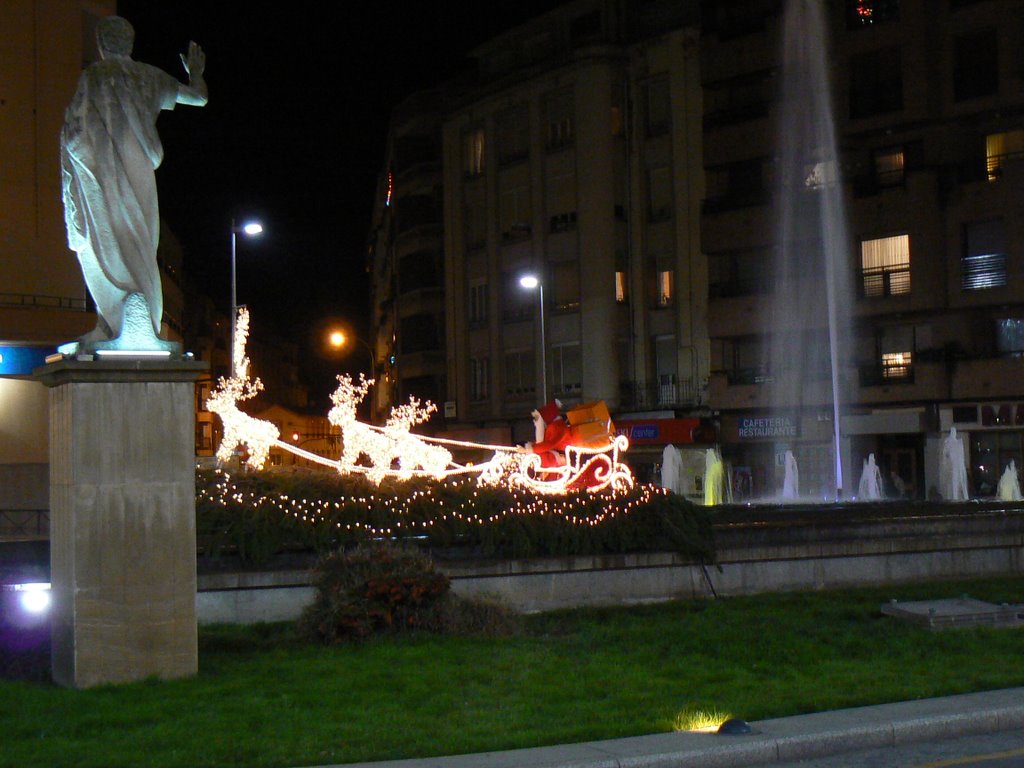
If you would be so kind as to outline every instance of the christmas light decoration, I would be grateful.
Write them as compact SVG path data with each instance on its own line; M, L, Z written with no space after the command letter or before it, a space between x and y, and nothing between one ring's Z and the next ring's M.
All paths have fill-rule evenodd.
M485 444L415 435L412 428L427 421L437 406L411 396L408 403L394 407L383 427L358 421L357 408L375 382L360 373L358 382L348 375L337 376L338 387L331 396L332 406L327 416L330 424L340 427L343 447L338 461L329 460L279 439L279 431L272 423L249 416L238 409L238 402L255 396L262 388L261 381L249 379L249 361L245 354L249 324L248 311L243 308L239 313L235 344L236 369L228 379L221 378L205 406L221 417L225 433L216 457L226 463L243 443L248 449L247 465L257 469L263 467L272 446L343 473L363 474L376 485L388 477L403 479L430 477L438 480L460 475L474 475L480 485L520 487L544 494L562 494L582 488L595 493L608 488L623 490L633 487L633 473L618 459L628 448L628 439L621 435L608 437L606 443L595 447L567 446L564 466L542 468L540 457L524 447ZM490 460L481 463L458 464L447 447L494 451Z
M315 525L330 521L335 527L370 538L390 537L403 533L413 536L426 534L437 524L454 523L479 527L488 526L523 517L541 517L579 527L597 527L618 517L625 517L672 494L666 489L650 483L628 489L609 489L594 493L577 493L554 497L539 495L524 487L510 487L510 502L499 509L481 513L476 506L480 502L477 479L473 478L451 478L448 483L415 490L405 496L389 496L384 493L329 499L307 499L258 494L240 489L228 474L219 470L217 482L210 488L199 488L198 501L222 506L239 505L251 509L271 510L305 524ZM466 484L475 488L454 504L440 493L444 487L462 490ZM424 508L431 510L425 517Z
M270 422L257 419L239 410L238 403L256 396L264 388L260 379L250 380L248 375L249 361L245 354L249 325L249 314L245 308L239 310L236 327L234 355L235 367L228 378L221 377L216 388L204 404L208 410L220 416L223 426L223 438L216 454L219 461L227 462L243 444L248 448L247 464L254 468L262 468L272 445L280 445L278 428Z

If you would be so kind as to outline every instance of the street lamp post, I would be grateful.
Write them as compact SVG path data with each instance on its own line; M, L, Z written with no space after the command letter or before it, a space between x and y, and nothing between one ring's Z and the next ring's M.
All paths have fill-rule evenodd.
M521 276L519 282L522 287L531 290L535 288L539 289L539 308L542 370L542 394L541 403L547 403L547 379L546 356L546 345L545 322L544 311L545 307L544 300L544 288L543 283L535 274L526 274Z
M235 363L235 340L237 320L236 273L236 247L237 235L240 232L250 237L262 234L263 228L259 222L248 222L240 227L236 226L233 218L231 224L231 310L230 333L230 376L236 376Z

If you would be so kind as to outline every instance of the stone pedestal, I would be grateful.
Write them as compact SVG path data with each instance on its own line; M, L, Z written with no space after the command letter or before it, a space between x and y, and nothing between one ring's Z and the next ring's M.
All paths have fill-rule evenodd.
M56 683L76 687L133 681L151 676L173 679L197 673L194 409L194 382L207 365L193 360L61 360L36 370L36 377L49 387L50 451L51 578L53 603L52 672Z

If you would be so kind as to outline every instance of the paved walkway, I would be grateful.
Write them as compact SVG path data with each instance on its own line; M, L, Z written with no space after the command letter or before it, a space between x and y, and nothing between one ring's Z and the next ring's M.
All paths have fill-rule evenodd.
M824 756L853 750L891 746L910 742L1013 729L1024 729L1024 687L989 692L841 710L754 722L754 734L735 736L712 734L673 733L512 751L371 763L347 764L346 768L685 768L733 768Z

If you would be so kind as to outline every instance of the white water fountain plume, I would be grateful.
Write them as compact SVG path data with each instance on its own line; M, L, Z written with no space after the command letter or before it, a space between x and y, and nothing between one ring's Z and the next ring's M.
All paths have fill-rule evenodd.
M870 453L868 457L864 462L862 473L858 488L858 499L864 501L880 500L883 496L882 491L882 478L880 470L876 463L874 454Z
M832 432L830 447L836 496L842 492L843 484L840 434L841 360L851 347L849 308L854 304L850 281L849 245L830 91L826 24L820 0L789 0L786 6L783 47L783 88L779 127L778 246L774 271L775 285L768 329L771 333L767 364L773 390L773 406L777 411L830 408Z

